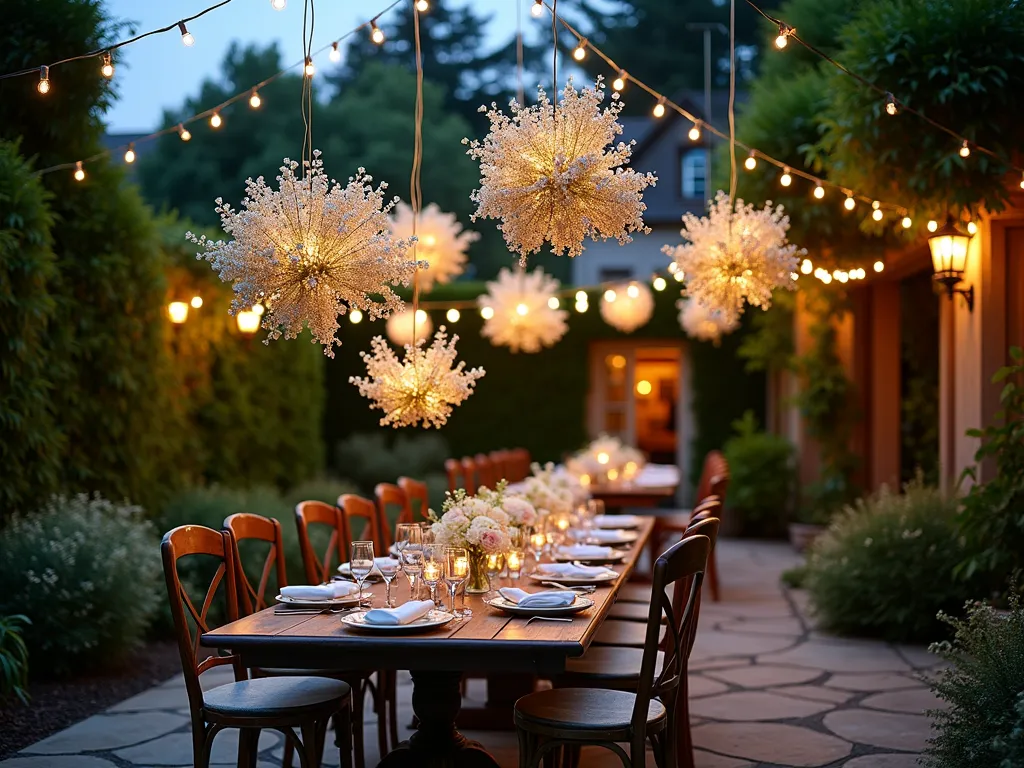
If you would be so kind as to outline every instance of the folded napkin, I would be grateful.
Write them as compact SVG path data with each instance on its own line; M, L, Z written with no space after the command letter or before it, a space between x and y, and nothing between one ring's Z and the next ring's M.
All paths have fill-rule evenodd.
M623 530L596 529L586 532L585 537L590 540L600 543L614 542L618 542L630 537L630 532Z
M408 624L426 615L435 606L432 600L423 600L421 601L410 601L396 608L382 608L369 610L364 615L364 621L369 624L386 625L403 625Z
M599 546L578 544L567 546L563 546L558 551L559 555L563 557L580 558L596 558L609 557L613 556L614 552L612 548Z
M359 589L355 583L341 581L333 581L327 584L287 586L281 588L281 596L301 600L326 600L348 596L356 593Z
M606 529L610 528L629 527L639 525L641 518L635 515L598 515L593 518L593 523L596 528L602 528Z
M501 596L523 608L541 608L562 607L572 605L577 597L574 591L551 591L532 594L517 588L503 588L499 590Z
M545 563L537 566L537 572L559 578L564 577L587 578L603 578L605 574L618 575L616 571L600 566L585 566L572 563Z

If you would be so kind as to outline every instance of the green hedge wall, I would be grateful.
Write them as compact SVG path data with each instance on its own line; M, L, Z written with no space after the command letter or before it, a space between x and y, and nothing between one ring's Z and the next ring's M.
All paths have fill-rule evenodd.
M435 328L443 324L459 335L458 356L470 367L483 366L487 372L470 398L456 410L441 431L453 455L465 455L502 447L523 446L539 460L559 460L565 452L579 448L586 440L586 402L589 374L589 349L591 342L619 339L679 340L681 336L675 305L679 292L672 286L655 295L657 307L650 323L632 334L621 334L602 321L599 310L600 293L592 290L587 313L577 313L570 306L569 331L557 345L538 354L511 353L507 347L496 347L479 334L483 322L476 309L465 310L455 325L445 322L443 310L429 311ZM721 346L691 341L689 345L693 371L696 436L691 436L701 459L706 449L721 446L731 431L731 423L749 408L763 418L765 399L764 376L746 374L736 349L747 328L743 329L723 340ZM347 380L366 371L358 352L368 349L371 336L385 333L384 322L352 324L344 320L341 335L343 345L327 363L328 403L325 416L325 435L329 452L339 440L353 433L382 431L391 434L400 430L378 426L381 411L369 410L368 403ZM424 301L471 299L485 290L484 283L460 282L437 288Z

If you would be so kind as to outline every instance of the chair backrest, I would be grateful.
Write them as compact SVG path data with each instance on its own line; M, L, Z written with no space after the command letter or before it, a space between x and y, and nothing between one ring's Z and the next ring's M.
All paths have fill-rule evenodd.
M477 454L474 459L477 476L477 486L484 486L493 489L501 478L497 477L496 467L490 457L484 454Z
M278 520L248 513L237 513L226 518L223 525L231 547L240 604L240 613L247 615L268 608L267 591L271 573L274 573L277 589L287 585L287 581L282 530ZM244 541L257 541L269 544L260 575L258 585L254 587L246 574L240 544Z
M348 546L346 542L348 537L341 511L337 506L319 501L305 501L297 503L295 512L301 555L308 584L318 584L328 582L336 567L347 559ZM329 539L322 555L318 555L312 540L311 532L319 527L326 528L329 532Z
M511 459L513 466L511 473L515 479L509 478L513 482L517 482L522 480L529 476L531 471L531 456L529 451L524 448L518 448L511 451Z
M450 458L445 460L444 464L448 485L448 492L453 493L459 488L463 487L462 480L462 465L460 460Z
M462 479L462 488L464 488L467 494L472 495L476 493L478 486L483 484L478 478L478 469L477 462L472 458L468 457L464 457L460 460Z
M378 483L374 490L378 510L377 527L381 539L373 539L377 544L382 547L385 554L393 544L392 527L388 513L389 507L397 507L398 512L395 524L413 522L412 509L407 496L400 486L389 483Z
M706 455L702 465L702 469L694 498L696 503L713 492L711 487L712 479L717 475L723 475L728 476L728 465L723 454L717 450L711 450Z
M398 479L398 484L406 496L411 513L413 522L427 520L430 503L429 498L429 489L427 483L403 476Z
M508 480L508 459L509 451L502 449L501 450L491 451L488 456L492 469L493 478L496 478L495 482L505 479Z
M343 530L347 533L343 544L344 560L348 560L350 547L353 541L374 541L375 555L382 556L386 555L390 546L390 535L388 539L388 543L384 545L384 534L380 531L378 506L371 500L352 494L343 494L339 499L338 505L343 519Z
M673 713L682 678L687 674L687 663L696 621L696 613L702 581L712 543L707 535L687 535L657 558L653 568L652 596L638 686L632 717L634 733L645 734L649 703L652 698L658 698ZM668 739L675 740L675 718L670 716ZM659 650L665 651L661 674L656 674ZM659 643L663 614L666 618L665 641ZM672 598L668 594L668 587L672 587Z
M175 528L164 535L161 546L164 575L192 718L193 728L203 727L202 711L203 695L199 679L201 674L212 667L229 664L233 667L236 681L245 679L246 674L237 655L216 655L200 658L199 643L202 634L213 629L208 616L219 589L223 588L226 606L225 617L228 622L238 618L237 587L231 546L225 533L201 526L187 525ZM181 558L200 555L213 558L216 568L199 609L186 590L178 572L178 562ZM195 627L194 637L191 624Z
M692 509L688 523L688 527L701 520L710 517L720 517L721 503L718 495L709 495L702 500Z

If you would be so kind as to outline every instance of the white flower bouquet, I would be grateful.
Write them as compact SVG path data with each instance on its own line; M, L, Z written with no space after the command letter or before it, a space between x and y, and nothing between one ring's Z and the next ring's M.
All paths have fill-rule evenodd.
M629 479L634 476L644 464L646 460L644 456L639 450L625 444L617 437L602 434L585 448L567 461L566 466L571 473L581 478L585 476L590 480L607 478L608 480Z
M454 494L449 493L443 505L440 518L431 509L429 515L436 544L441 546L462 547L479 554L492 554L503 553L509 549L510 543L509 528L511 524L510 514L503 508L504 496L502 487L495 492L482 487L476 496L467 495L464 489L458 489Z

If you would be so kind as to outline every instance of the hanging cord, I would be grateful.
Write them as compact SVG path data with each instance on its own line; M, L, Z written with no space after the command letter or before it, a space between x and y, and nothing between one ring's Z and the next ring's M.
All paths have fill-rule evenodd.
M420 25L420 15L415 3L413 3L416 80L416 102L414 116L414 145L412 167L410 181L410 205L412 212L412 233L415 238L417 228L417 221L422 205L421 172L423 144L422 135L423 111L423 76ZM412 246L413 258L415 263L413 281L413 317L412 324L414 345L417 340L417 315L419 308L419 286L418 275L419 269L415 241Z
M735 146L736 142L735 119L735 98L736 82L735 73L736 69L735 62L736 57L735 34L735 0L730 0L730 69L729 92L729 130L730 152L730 206L734 209L737 189L737 168Z
M516 35L517 57L517 99L520 105L524 105L525 100L524 83L524 54L522 24L522 0L517 0L516 7L516 16L517 22Z
M314 0L304 0L303 21L303 65L301 99L301 107L304 129L301 158L304 169L311 169L313 158L312 126L313 118L313 102L312 77L306 75L305 68L312 60L312 47L315 24L315 9ZM312 190L312 174L308 173L310 184Z

